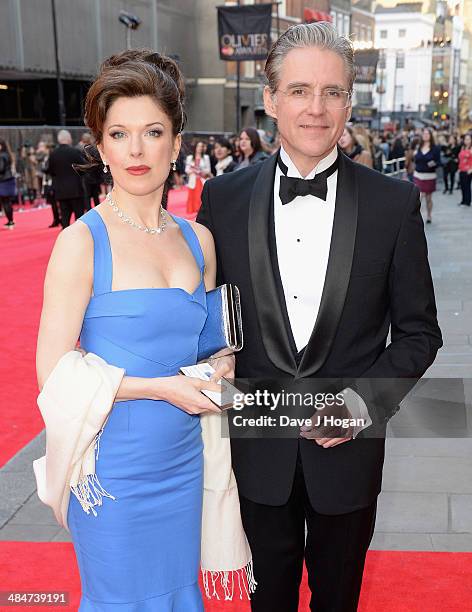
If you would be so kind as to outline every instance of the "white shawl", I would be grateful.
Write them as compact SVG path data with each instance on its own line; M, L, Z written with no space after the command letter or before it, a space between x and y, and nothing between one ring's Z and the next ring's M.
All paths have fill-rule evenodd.
M93 353L84 354L79 351L70 351L61 358L46 381L37 401L46 427L46 455L33 462L39 499L52 508L59 524L66 528L70 491L76 496L85 512L97 515L96 507L101 506L103 497L115 498L101 487L95 472L95 462L99 457L99 440L124 374L124 370L110 365ZM241 523L238 491L231 465L230 439L222 437L222 420L226 413L201 416L202 434L204 446L204 484L202 530L201 565L206 596L219 598L218 588L223 591L225 600L232 600L237 579L240 599L244 590L249 599L257 584L253 577L251 552Z

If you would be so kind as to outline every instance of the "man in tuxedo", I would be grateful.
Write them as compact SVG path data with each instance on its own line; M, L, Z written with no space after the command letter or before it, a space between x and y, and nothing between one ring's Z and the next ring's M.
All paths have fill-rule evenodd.
M74 169L73 164L83 164L85 160L82 151L72 146L72 137L69 131L65 130L60 130L58 134L58 146L50 155L47 166L47 172L52 178L52 186L56 198L59 202L61 214L61 223L63 228L69 226L72 212L76 219L83 215L85 206L83 185L81 176Z
M382 433L406 392L432 363L441 344L418 190L408 182L392 179L349 160L336 147L350 113L354 73L352 44L326 23L293 25L274 43L265 67L268 83L264 91L265 111L277 121L281 144L279 152L261 164L206 182L198 220L213 232L217 254L219 283L232 282L240 288L245 346L236 359L236 377L308 382L323 379L352 381L344 392L346 410L351 416L364 417L365 425L333 432L303 426L297 439L232 439L232 459L239 490L243 522L253 554L257 589L251 603L253 612L296 612L304 559L312 593L311 610L318 612L351 612L357 610L365 558L374 530L377 497L381 488L384 447L384 435L369 435L373 430ZM392 340L387 347L389 327Z

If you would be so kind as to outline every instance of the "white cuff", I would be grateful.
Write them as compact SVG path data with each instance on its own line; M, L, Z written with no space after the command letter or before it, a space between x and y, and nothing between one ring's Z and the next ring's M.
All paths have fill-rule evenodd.
M351 415L352 418L360 420L362 419L364 423L353 427L353 440L364 429L373 424L369 414L367 407L363 399L355 391L350 388L347 388L342 391L344 397L345 405Z

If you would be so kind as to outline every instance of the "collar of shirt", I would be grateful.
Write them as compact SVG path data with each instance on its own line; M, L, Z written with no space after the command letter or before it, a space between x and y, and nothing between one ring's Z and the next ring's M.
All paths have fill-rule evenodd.
M338 154L337 145L333 149L326 157L319 161L312 171L305 177L302 176L295 165L292 161L287 153L281 145L280 152L281 161L288 167L287 176L298 178L303 178L307 180L311 179L331 166L337 158Z

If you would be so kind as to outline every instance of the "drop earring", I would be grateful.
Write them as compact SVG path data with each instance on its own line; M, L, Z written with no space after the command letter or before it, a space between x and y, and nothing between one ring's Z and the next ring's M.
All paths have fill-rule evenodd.
M108 173L108 170L107 165L104 161L103 168L103 173L106 173L104 174Z
M171 165L171 170L175 172L177 168L176 164L176 160L172 160Z

